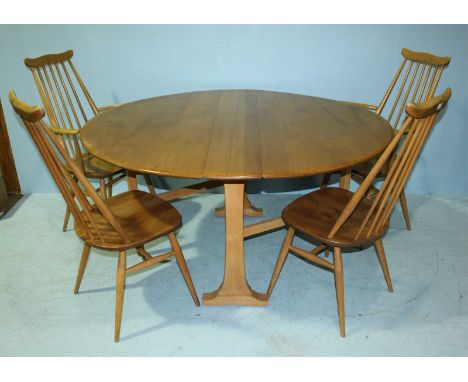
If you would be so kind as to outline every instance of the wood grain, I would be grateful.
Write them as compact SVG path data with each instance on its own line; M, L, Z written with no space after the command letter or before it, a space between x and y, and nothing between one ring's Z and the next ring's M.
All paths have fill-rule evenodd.
M1 102L0 100L0 218L6 214L16 203L22 196L20 186L9 139L8 132Z
M244 183L247 179L300 177L349 168L360 162L366 161L383 151L393 135L390 125L380 116L356 106L321 98L292 94L254 90L220 90L214 91L186 93L148 99L122 105L97 116L81 129L81 139L87 150L100 159L129 170L129 189L136 189L136 182L132 174L140 172L166 176L220 180L225 183L225 209L218 210L219 215L226 213L226 262L223 282L215 292L203 294L204 305L267 305L267 296L252 290L245 276L243 238L283 226L283 221L279 219L256 224L244 229L243 214L258 216L262 212L253 207L244 193ZM344 178L344 188L349 184L349 169ZM170 193L169 198L183 193Z
M431 53L423 52L418 52L412 51L404 47L401 52L404 57L410 60L417 62L423 62L428 63L432 65L440 65L444 66L449 64L451 59L450 57L445 57L437 56Z
M382 118L374 113L346 103L314 97L284 93L255 90L220 90L213 91L186 93L148 99L126 104L101 114L86 124L81 131L82 142L89 152L103 160L133 171L166 176L228 180L301 177L344 169L368 160L383 151L393 135L390 125Z
M0 170L3 175L3 179L5 186L6 192L11 193L21 193L21 190L15 164L7 129L6 122L4 117L3 108L2 104L0 99Z
M405 122L364 178L356 192L352 192L343 188L321 188L297 199L285 207L282 213L282 219L289 228L278 258L267 293L269 297L276 283L289 251L294 252L300 256L334 273L340 332L341 336L345 337L345 317L342 249L347 248L361 249L370 244L374 245L386 282L388 290L392 293L393 289L382 240L387 231L391 214L397 201L401 196L409 176L441 109L445 106L452 94L451 88L447 88L441 95L417 104L409 104L406 108ZM292 241L297 230L319 243L315 249L309 252L293 246ZM372 199L367 197L369 191L385 165L385 180ZM333 264L317 255L325 249L327 254L333 248Z
M115 327L114 340L119 342L126 274L149 267L167 258L175 256L183 277L195 304L200 305L181 249L173 232L181 223L181 217L178 211L169 203L153 194L135 190L128 191L115 196L107 195L104 179L102 180L99 193L93 187L80 167L69 154L59 139L44 121L44 110L39 107L31 107L18 99L13 91L9 93L10 101L17 114L22 117L23 122L46 164L64 199L70 212L74 216L76 234L83 240L84 246L73 293L78 293L89 256L91 247L119 252L116 283ZM143 249L143 244L167 234L173 249L165 254L153 257ZM126 268L126 253L127 249L135 249L143 259L142 263Z
M410 102L412 107L416 107L415 102L421 103L430 99L435 94L438 84L445 69L450 62L451 58L438 56L431 53L412 51L404 47L401 51L403 59L391 82L378 106L371 105L360 103L348 103L363 108L373 110L378 114L386 118L396 132L402 127L406 120L404 113L406 107ZM353 173L352 177L358 184L362 181L375 164L375 160L353 167L352 171ZM410 217L406 201L405 191L403 191L400 198L402 210L408 231L411 227ZM433 113L436 111L424 106L423 108L426 113ZM323 187L328 184L329 176L324 178ZM413 110L412 114L421 118L417 110ZM385 177L385 167L380 176ZM433 105L438 106L437 99Z
M117 107L119 105L114 105L98 108L71 60L73 56L73 50L68 50L62 53L48 54L35 58L27 58L23 61L30 70L44 106L50 123L50 129L59 136L61 141L71 157L83 171L87 177L100 180L100 185L101 194L105 196L107 191L111 194L113 183L120 179L124 170L84 152L80 143L80 129L90 118L101 112ZM63 232L67 229L68 222L70 214L67 208L64 219ZM154 188L149 178L145 178L150 191L154 194Z
M238 183L225 183L225 190L226 222L226 249L224 278L219 288L212 292L203 294L203 303L206 305L244 305L259 306L266 305L268 301L266 295L253 291L247 281L245 271L244 244L243 240L244 236L243 206L244 202L244 184L240 182Z

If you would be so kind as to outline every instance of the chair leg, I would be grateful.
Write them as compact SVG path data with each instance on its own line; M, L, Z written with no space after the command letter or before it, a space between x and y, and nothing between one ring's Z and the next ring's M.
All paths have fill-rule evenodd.
M339 321L340 329L340 335L345 338L345 316L344 295L343 272L342 259L341 252L341 248L335 247L334 250L334 263L335 267L334 272L336 293L338 310Z
M148 174L144 174L144 178L151 194L156 195L155 189L150 176Z
M107 186L108 190L107 190L108 192L108 198L112 197L113 186L112 181L112 176L108 177L108 188Z
M383 244L381 239L375 241L374 245L380 264L383 271L386 283L389 291L393 293L393 288L385 255Z
M63 232L66 232L67 230L68 225L70 216L70 211L68 207L67 206L64 219L63 228Z
M325 257L328 258L329 254L330 251L328 247L326 247L325 252Z
M294 237L295 230L290 227L283 242L274 270L267 292L267 296L270 297L270 296L279 276L280 273L288 255L290 246Z
M123 304L124 296L125 283L126 271L126 251L120 251L119 254L116 279L116 294L115 317L115 323L114 342L119 342L120 338L120 333L122 313Z
M320 188L322 189L327 187L329 183L331 175L333 174L329 173L326 173L328 174L324 174Z
M89 255L90 251L90 246L86 244L84 244L83 249L77 276L74 289L74 294L78 294L83 275L85 270Z
M105 180L106 179L102 178L100 180L100 187L99 192L102 199L107 199L106 187Z
M199 300L194 286L191 277L180 246L174 233L172 232L168 234L172 249L175 253L176 260L178 264L180 270L188 288L191 295L196 306L200 306Z
M339 187L343 189L348 190L350 189L351 173L351 168L347 168L341 172L340 177Z
M411 231L411 225L407 203L404 188L400 196L400 202L402 209L408 232L409 231Z

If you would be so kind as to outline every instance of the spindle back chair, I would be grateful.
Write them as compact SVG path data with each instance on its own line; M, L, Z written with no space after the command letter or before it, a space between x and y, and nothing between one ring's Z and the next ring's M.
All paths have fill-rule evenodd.
M128 240L121 226L114 215L103 201L65 149L65 144L59 141L49 129L43 120L44 112L41 107L31 108L20 101L13 92L10 92L10 100L16 112L22 119L28 131L35 143L74 218L75 223L84 234L83 239L92 241L96 243L103 241L103 235L95 220L95 216L91 213L97 210L121 238L124 243ZM91 204L87 198L91 198Z
M74 65L72 61L73 51L69 50L62 53L45 55L35 58L28 58L24 60L26 66L30 69L48 117L51 130L58 135L69 155L81 168L87 177L101 180L99 189L101 196L105 197L112 195L112 186L124 177L124 170L101 160L93 156L84 149L79 138L80 129L91 118L104 111L119 105L113 105L102 107L97 107L89 92ZM155 193L154 187L149 176L143 175L151 193ZM67 209L63 228L64 232L68 224L69 212Z
M26 58L24 61L26 66L30 69L32 74L49 119L51 127L61 129L60 132L66 133L62 130L72 130L79 131L84 124L88 121L90 115L94 117L100 112L83 82L71 60L73 53L72 49L64 52L57 54L49 54L36 58ZM72 158L77 159L83 154L82 148L76 145L76 139L71 142L70 135L64 134L63 139L67 150ZM76 138L76 133L71 136ZM83 98L87 102L82 102Z
M92 186L83 172L66 150L65 145L51 130L44 121L45 113L41 106L31 107L17 98L14 92L10 91L10 101L15 111L20 117L32 138L75 220L75 232L85 242L74 292L78 292L91 247L107 250L119 251L119 257L117 273L115 331L114 340L119 341L125 279L125 274L146 268L169 258L175 256L195 304L200 305L180 247L173 231L181 224L181 217L175 208L161 198L142 191L129 191L104 200ZM171 242L172 250L165 254L153 257L143 249L144 244L166 234ZM144 261L126 269L126 250L135 248Z
M449 87L443 94L425 102L417 104L411 103L406 107L407 119L384 152L380 157L362 183L330 232L329 237L333 237L357 206L365 195L382 168L392 155L391 161L388 166L385 180L374 199L371 207L355 236L356 241L362 233L368 238L387 225L392 211L413 168L439 112L444 107L451 95L451 90ZM406 135L405 139L401 138Z
M404 111L405 107L408 103L421 103L431 98L435 93L443 72L450 62L451 58L438 56L430 53L417 52L404 48L401 51L403 59L380 103L377 105L349 102L351 104L369 109L374 111L388 120L395 132L401 128L406 118ZM360 183L374 165L375 161L357 165L348 176L358 183ZM407 229L411 231L411 223L404 189L400 196L401 205ZM322 188L329 182L330 174L326 174L324 178ZM378 177L385 177L386 166L384 166Z
M398 130L403 125L405 118L401 118L404 114L405 108L408 103L421 103L433 97L435 93L443 72L450 62L451 57L440 57L429 53L412 51L403 47L401 52L403 59L393 79L379 104L375 110L377 114L381 115L389 121L394 130Z
M345 335L343 276L341 254L342 248L361 248L370 244L374 244L385 278L389 292L393 290L384 250L381 240L388 228L391 214L402 192L410 174L433 127L438 115L451 96L451 89L447 88L444 93L421 103L410 103L406 108L405 122L365 178L355 193L341 188L323 188L295 200L283 210L282 217L289 229L280 252L267 293L271 295L273 289L289 251L293 252L334 272L336 288L341 336ZM309 253L291 244L297 229L318 241L321 244ZM389 162L385 180L373 199L367 197L369 190L382 168ZM333 247L334 258L333 263L318 257L318 253Z

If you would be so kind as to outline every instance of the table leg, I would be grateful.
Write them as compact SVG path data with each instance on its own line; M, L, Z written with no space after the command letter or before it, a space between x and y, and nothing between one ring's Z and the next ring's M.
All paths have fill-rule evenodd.
M137 184L136 173L131 171L127 170L127 177L128 189L129 191L136 190L138 189Z
M244 216L255 217L263 216L263 210L262 208L258 208L253 205L249 199L246 192L244 192L243 207L243 212ZM225 215L225 207L220 207L215 209L215 216L220 217L226 216Z
M244 183L227 183L224 185L225 191L226 221L226 242L225 265L224 278L222 283L216 291L202 295L204 305L241 305L258 306L267 305L268 300L266 295L253 291L246 280L244 254L243 216L244 202Z
M339 187L343 189L349 190L350 189L351 173L351 168L350 168L343 170L341 173Z

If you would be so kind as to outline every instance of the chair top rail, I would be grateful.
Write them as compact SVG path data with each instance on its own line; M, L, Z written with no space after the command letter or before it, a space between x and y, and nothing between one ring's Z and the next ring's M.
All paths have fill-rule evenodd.
M444 66L450 64L451 57L445 56L444 57L435 55L430 53L413 51L406 48L401 49L401 54L406 58L413 61L425 63L438 66L442 65Z
M25 58L24 61L25 65L30 68L37 68L46 65L61 63L70 59L73 57L73 50L68 50L62 53L52 54L47 54L39 57L33 58Z

